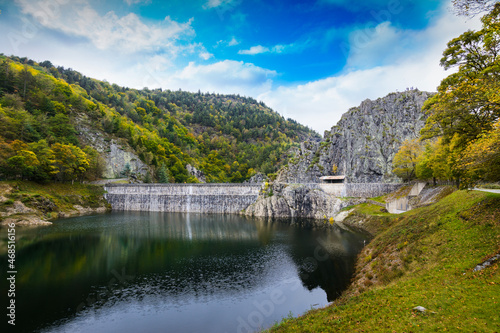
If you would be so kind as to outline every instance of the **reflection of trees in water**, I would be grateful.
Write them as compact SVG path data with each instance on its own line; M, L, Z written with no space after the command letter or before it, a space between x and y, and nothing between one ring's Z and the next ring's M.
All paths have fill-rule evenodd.
M246 293L266 283L267 279L277 280L280 276L269 276L270 272L277 275L290 254L284 249L291 248L293 260L300 269L303 285L310 290L320 286L331 300L347 285L356 247L351 234L338 231L314 231L269 220L260 220L232 215L169 214L129 213L121 215L107 215L90 220L82 220L81 229L62 224L39 232L27 233L19 244L16 262L19 268L17 279L19 293L15 293L19 318L31 318L16 325L20 331L33 331L40 327L40 323L52 323L59 319L74 316L76 308L83 303L97 307L112 300L153 295L176 299L195 295L203 297L218 294L237 295ZM124 283L118 279L125 273L129 279ZM276 244L275 236L278 232L281 238Z
M302 242L298 241L302 237L300 228L295 229L293 233L293 238L297 240L292 242L292 256L299 269L299 276L303 284L309 291L319 287L326 292L328 301L330 302L337 298L347 287L354 272L354 265L357 255L362 248L365 237L359 234L348 232L337 227L320 230L312 231L314 239L312 242Z

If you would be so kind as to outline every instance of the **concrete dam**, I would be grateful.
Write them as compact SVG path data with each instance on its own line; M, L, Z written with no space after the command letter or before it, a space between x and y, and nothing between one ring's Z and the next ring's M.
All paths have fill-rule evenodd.
M262 184L256 184L140 184L108 184L104 187L107 192L105 195L106 200L111 204L113 210L120 211L148 211L171 212L212 213L237 213L246 208L257 200Z
M105 184L105 197L115 211L137 211L170 212L215 213L239 213L257 201L263 184L210 184L205 183L201 184ZM384 184L380 183L362 184L315 184L296 184L314 191L316 190L324 192L334 199L340 197L373 197L388 193L401 186L401 184Z

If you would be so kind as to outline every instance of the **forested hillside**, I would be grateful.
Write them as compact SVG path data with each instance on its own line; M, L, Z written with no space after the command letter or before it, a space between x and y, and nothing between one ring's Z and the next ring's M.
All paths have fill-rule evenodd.
M287 152L290 147L308 138L319 138L318 134L290 119L286 119L263 104L251 98L234 95L207 94L165 90L131 89L89 78L73 70L55 66L49 61L37 63L30 59L0 55L0 178L20 178L41 181L56 180L63 181L99 178L106 162L102 157L103 152L91 145L80 128L91 128L92 132L102 135L105 142L116 141L130 149L147 167L147 172L138 177L145 181L172 182L195 182L199 180L187 171L188 164L203 172L207 182L242 182L257 172L268 174L277 171L287 160ZM126 166L122 174L133 172Z

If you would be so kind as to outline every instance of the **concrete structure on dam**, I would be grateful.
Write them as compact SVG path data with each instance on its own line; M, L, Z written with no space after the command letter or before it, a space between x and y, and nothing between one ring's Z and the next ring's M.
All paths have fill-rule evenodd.
M215 213L239 213L256 202L259 197L259 193L264 185L260 184L204 184L107 184L105 197L115 211L147 211L170 212ZM311 183L307 184L282 184L285 186L294 185L314 191L318 190L327 194L334 200L340 197L373 197L385 194L395 190L403 184L365 183L329 184L321 183Z
M262 184L256 184L140 184L126 184L122 185L114 184L108 184L104 187L107 192L105 196L107 200L111 205L113 210L122 211L143 211L178 212L207 213L237 213L246 208L257 200Z

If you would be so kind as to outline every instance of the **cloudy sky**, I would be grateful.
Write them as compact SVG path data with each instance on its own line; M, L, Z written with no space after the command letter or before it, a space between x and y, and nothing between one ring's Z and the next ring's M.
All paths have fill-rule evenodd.
M125 86L140 89L144 87L165 89L240 94L261 100L281 114L294 119L322 133L335 124L343 113L365 99L382 97L391 92L413 87L423 90L434 91L442 78L448 74L439 67L439 60L447 42L467 30L479 28L478 20L466 20L453 14L449 8L450 0L320 0L298 1L270 0L117 0L111 1L77 0L0 0L0 53L28 57L37 61L49 60L56 65L73 68L88 76Z

